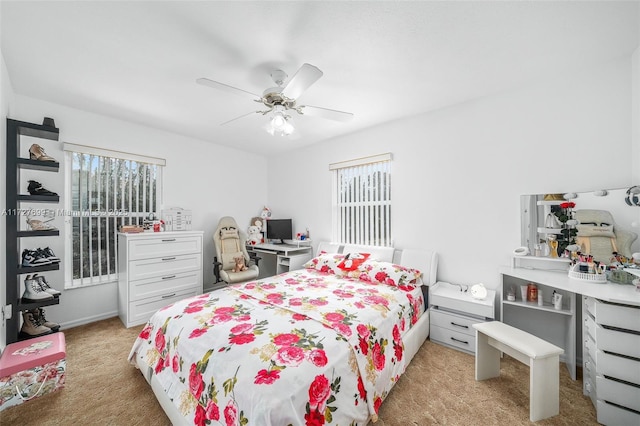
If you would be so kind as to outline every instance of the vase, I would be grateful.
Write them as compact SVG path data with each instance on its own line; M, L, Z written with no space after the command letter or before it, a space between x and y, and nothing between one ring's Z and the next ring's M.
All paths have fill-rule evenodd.
M558 241L554 238L550 238L548 242L549 252L549 257L553 258L557 258L559 257L558 252Z

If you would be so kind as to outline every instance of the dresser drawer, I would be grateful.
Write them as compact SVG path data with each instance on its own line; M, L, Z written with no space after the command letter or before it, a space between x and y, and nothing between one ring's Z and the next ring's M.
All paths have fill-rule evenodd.
M438 326L431 323L430 330L430 337L432 341L455 347L467 351L471 353L475 353L476 341L475 334L471 335Z
M603 352L599 350L597 352L597 371L599 376L608 376L613 378L620 379L636 384L640 386L640 361Z
M149 235L149 237L142 237L131 240L128 244L129 256L129 260L133 260L167 256L172 256L195 253L201 253L202 241L202 236Z
M624 355L640 358L640 335L616 330L608 329L598 324L595 325L596 333L596 338L598 349Z
M628 384L610 380L599 375L596 380L598 397L598 400L601 400L614 403L640 412L640 387L636 387Z
M188 272L166 275L164 276L132 281L130 287L129 301L135 301L151 297L160 296L170 293L193 289L201 291L203 286L202 275L199 270L195 270Z
M431 309L430 314L430 320L432 325L455 331L459 333L475 337L475 331L472 327L472 324L484 322L480 320L437 309Z
M592 314L598 324L621 328L640 332L640 307L636 307L624 305L608 303L592 298L586 298L585 302L588 312Z
M153 297L129 303L128 307L129 321L129 326L137 325L145 323L155 312L164 307L188 297L195 296L201 293L194 289L168 293L162 296Z
M597 422L604 425L619 426L637 426L640 422L640 413L635 412L609 404L602 400L597 400Z
M187 272L196 270L199 271L202 269L202 259L200 254L191 254L189 255L171 256L130 261L128 265L129 271L129 280L132 281L142 279L153 278L174 275L183 272Z

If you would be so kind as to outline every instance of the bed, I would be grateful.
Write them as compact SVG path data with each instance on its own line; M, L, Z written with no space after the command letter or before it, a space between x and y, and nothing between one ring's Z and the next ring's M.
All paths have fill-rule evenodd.
M426 309L426 286L436 282L437 256L435 252L349 245L339 246L320 243L317 255L302 269L255 281L235 285L177 302L156 312L143 329L131 349L129 361L141 370L172 424L307 425L337 424L365 425L370 421L377 421L377 410L429 334L429 317Z

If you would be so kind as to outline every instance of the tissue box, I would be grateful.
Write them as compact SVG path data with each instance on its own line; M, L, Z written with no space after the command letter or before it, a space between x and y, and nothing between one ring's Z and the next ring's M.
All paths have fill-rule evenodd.
M64 333L58 332L18 342L7 345L0 358L0 411L12 406L18 405L31 399L56 391L64 386L66 365L66 351Z

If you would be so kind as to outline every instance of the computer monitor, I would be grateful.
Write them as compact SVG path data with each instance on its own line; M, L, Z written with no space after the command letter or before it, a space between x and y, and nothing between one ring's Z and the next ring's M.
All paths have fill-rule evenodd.
M293 236L292 225L292 219L270 219L266 221L266 237L271 243L278 244L278 243L283 244L285 239L291 240Z

